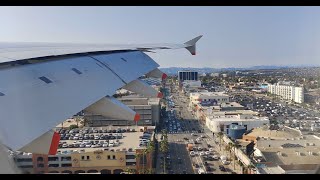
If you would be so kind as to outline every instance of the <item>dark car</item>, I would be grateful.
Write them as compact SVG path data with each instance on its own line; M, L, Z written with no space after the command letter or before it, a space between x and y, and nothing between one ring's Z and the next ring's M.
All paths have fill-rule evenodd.
M220 170L225 172L226 170L224 166L220 165L219 164L219 168Z
M212 171L212 168L209 166L204 167L206 168L206 171L210 171L208 172Z
M194 163L195 168L199 168L199 165L195 163L195 165Z

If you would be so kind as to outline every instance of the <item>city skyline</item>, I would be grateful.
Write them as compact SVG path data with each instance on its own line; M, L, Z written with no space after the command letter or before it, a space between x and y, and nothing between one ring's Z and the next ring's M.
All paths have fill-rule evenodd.
M163 51L159 53L147 53L160 64L161 68L172 67L195 67L199 68L206 67L218 68L239 67L247 67L263 65L287 66L296 65L320 65L319 61L320 53L317 48L320 44L319 24L316 20L320 18L320 12L317 7L1 7L0 16L2 27L0 37L1 41L32 42L55 42L124 44L163 43L181 43L199 35L204 35L197 47L197 56L190 56L186 50L179 50L175 52Z

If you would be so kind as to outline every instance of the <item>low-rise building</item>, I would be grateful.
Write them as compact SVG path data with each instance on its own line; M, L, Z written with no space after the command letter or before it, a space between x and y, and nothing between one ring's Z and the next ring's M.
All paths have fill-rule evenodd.
M143 169L153 169L153 152L149 152L145 154L142 153L146 146L140 146L141 142L140 137L145 134L139 130L148 131L150 135L150 140L153 141L153 132L155 127L138 127L134 132L128 132L122 133L124 138L118 139L118 146L102 147L93 147L92 145L88 148L80 148L70 147L64 148L60 146L56 155L48 155L36 154L21 152L15 152L13 155L16 163L23 173L30 173L34 174L45 173L66 173L71 174L90 173L113 174L119 174L129 169L131 169L139 173ZM84 143L84 140L61 140L59 144L65 144L69 145L74 144ZM100 142L108 140L97 140ZM109 129L106 126L105 129ZM87 141L89 145L89 140Z
M246 130L250 130L254 128L269 124L269 119L266 117L261 117L257 116L257 113L250 110L236 110L234 111L226 111L212 112L210 116L209 114L206 118L206 125L211 131L216 133L219 132L223 132L228 135L230 125L234 124L235 125L239 125L244 126Z
M198 92L194 93L190 93L189 99L190 99L189 107L192 108L196 105L199 104L210 104L208 103L217 104L225 103L229 102L230 97L226 94L223 92Z
M246 136L252 137L256 137L256 143L255 152L253 158L260 174L268 174L272 173L287 174L303 173L304 174L319 174L320 153L320 138L316 136L312 135L304 135L298 130L288 127L284 126L274 130L270 130L269 128L265 127L255 129L250 133Z

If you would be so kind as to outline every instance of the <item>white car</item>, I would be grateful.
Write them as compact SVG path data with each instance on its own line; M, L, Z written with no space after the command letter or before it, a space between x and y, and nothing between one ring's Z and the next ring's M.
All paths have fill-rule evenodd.
M205 174L205 172L201 167L198 171L198 174Z
M215 150L213 148L209 148L209 151L212 152Z
M219 158L219 156L215 155L214 155L211 157L215 160L218 160Z
M63 148L67 148L68 146L68 144L63 144L62 146Z
M206 151L205 154L206 155L210 155L211 154L210 151Z
M200 156L204 156L206 154L204 152L200 152L199 154Z
M190 156L195 156L195 152L194 151L190 151Z
M197 147L198 151L202 151L202 147L198 147L198 149Z

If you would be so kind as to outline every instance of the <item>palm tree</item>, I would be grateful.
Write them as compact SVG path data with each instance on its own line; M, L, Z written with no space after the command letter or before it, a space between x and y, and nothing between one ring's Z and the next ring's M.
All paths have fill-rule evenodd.
M221 139L222 141L223 133L221 132L219 132L218 135L220 141L219 145L220 149L221 152Z
M160 152L163 152L161 153L166 154L168 152L169 148L167 136L164 136L163 140L160 142ZM165 174L165 169L166 161L165 163L166 158L164 156L164 171L163 171Z
M239 142L235 141L236 142L232 145L233 149L233 153L234 163L234 170L235 168L235 161L236 157L235 156L235 152L238 148L239 146Z
M242 174L243 172L243 163L239 160L238 159L237 163L240 167L241 169Z
M135 154L135 158L138 159L139 159L139 163L140 163L140 159L142 155L143 157L143 153L140 152L140 153ZM138 172L139 172L139 174L142 172L140 168ZM144 160L144 159L143 158L143 160ZM143 161L143 163L144 163L144 162Z
M228 145L229 156L231 160L231 151L233 147L233 143L231 142L229 142Z
M144 149L142 152L143 162L143 171L145 174L145 163L146 165L145 161L146 155L148 153L148 149Z

